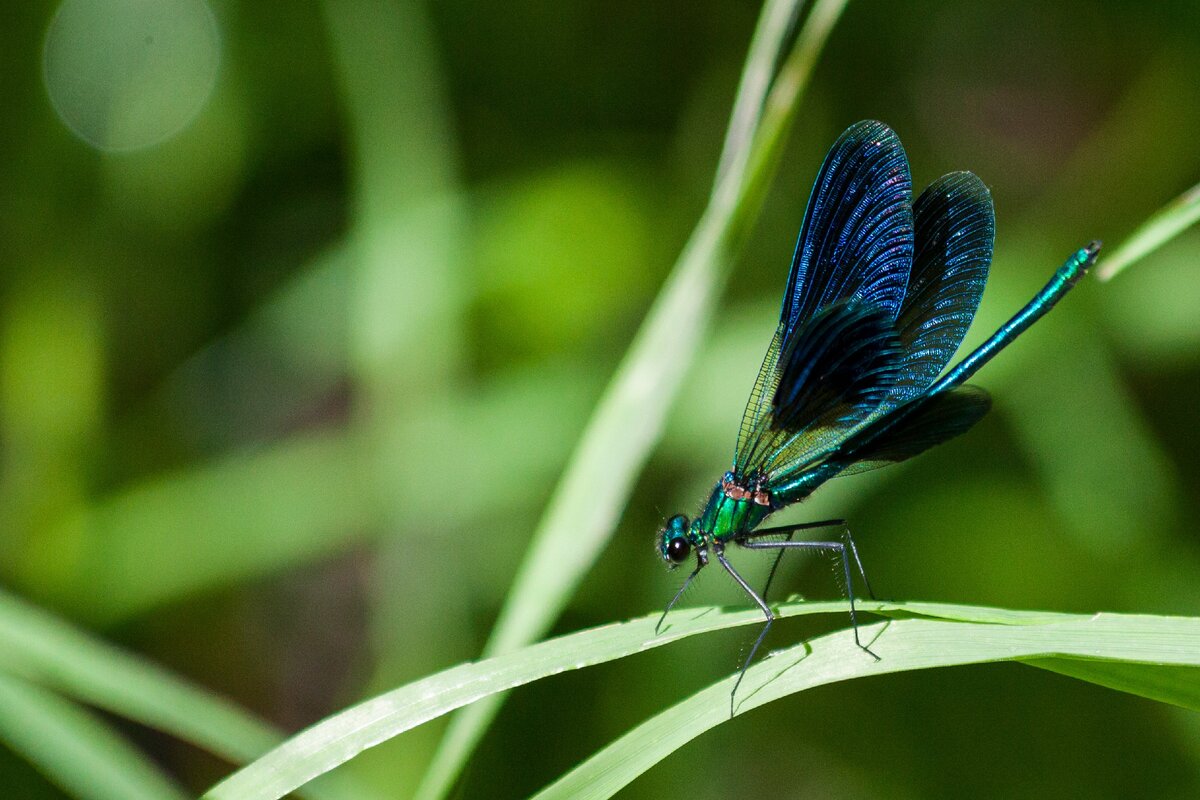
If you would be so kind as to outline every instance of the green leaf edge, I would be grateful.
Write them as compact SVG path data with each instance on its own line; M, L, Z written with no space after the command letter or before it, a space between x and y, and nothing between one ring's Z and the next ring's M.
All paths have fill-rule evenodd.
M861 627L860 634L882 658L878 662L861 651L845 631L819 637L775 654L747 670L737 698L737 715L803 690L855 678L921 669L1031 659L1034 666L1200 710L1200 618L1100 614L1060 618L1032 625L980 622L965 625L944 619L920 618L898 619ZM632 729L534 796L534 800L600 800L611 796L687 742L731 718L729 699L732 677L717 682ZM1133 669L1150 674L1165 667L1147 665L1167 665L1167 680L1136 676ZM1171 691L1170 682L1182 684Z
M0 676L8 676L83 704L95 707L181 739L236 764L249 762L284 740L282 734L229 701L193 685L157 665L94 638L61 619L7 592L0 591ZM333 776L306 789L304 795L315 800L343 800L370 796L362 786L345 776Z
M708 204L592 416L539 523L483 652L491 657L532 643L547 633L576 586L607 544L640 470L665 426L666 414L701 343L736 249L760 210L798 106L823 46L849 0L817 0L789 49L788 34L804 3L800 0L766 0L752 40ZM444 797L499 709L502 695L473 707L451 721L416 793L417 800L439 800Z
M93 713L63 697L9 674L0 673L0 737L14 751L35 767L49 781L79 800L184 800L188 796L146 755Z
M505 691L551 675L624 657L701 633L761 622L758 610L727 610L715 606L676 611L669 615L660 636L653 633L658 614L577 632L481 661L461 664L365 701L326 718L220 782L204 795L205 800L270 800L281 797L354 757L360 752L441 715L495 693ZM859 610L890 617L884 625L896 626L915 620L938 621L961 636L964 622L989 630L1007 628L1031 629L1052 626L1052 633L1076 635L1074 624L1085 634L1101 620L1101 631L1113 619L1138 627L1166 624L1186 627L1190 664L1200 665L1200 619L1107 614L1084 615L936 603L871 601L858 603ZM1017 648L985 661L1050 656L1101 657L1089 649L1088 635L1056 641L1042 637L1035 648ZM849 611L845 602L785 602L776 608L779 617ZM846 663L856 670L865 668L858 656L873 664L873 660L856 649L849 631L840 631L799 646L826 648L830 642L851 648ZM763 681L764 669L776 669L780 663L777 655L748 670L746 680ZM876 673L904 668L885 652ZM959 662L938 663L939 653L936 647L929 653L932 667ZM728 716L728 688L723 702L715 703ZM868 637L881 628L879 624L862 628ZM751 683L741 695L749 699ZM712 686L695 697L706 697Z

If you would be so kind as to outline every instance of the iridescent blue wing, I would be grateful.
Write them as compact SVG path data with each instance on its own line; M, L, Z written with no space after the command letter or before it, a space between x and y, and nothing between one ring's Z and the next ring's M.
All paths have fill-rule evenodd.
M790 271L781 316L788 331L821 308L852 296L897 315L905 294L914 249L911 180L907 158L897 135L887 126L877 121L863 121L850 126L831 148L818 175L809 200Z
M817 312L789 342L789 347L780 357L781 377L772 400L772 424L776 429L794 431L813 424L841 425L847 413L853 416L858 408L875 406L885 398L883 392L895 382L899 353L898 338L891 318L884 309L853 301L840 301Z
M888 397L875 407L859 426L820 457L845 466L838 474L854 474L901 461L964 433L984 416L991 404L984 390L968 386L930 396L923 396L957 350L977 310L987 280L994 240L994 215L990 194L982 182L968 171L944 175L927 188L914 203L915 250L908 288L897 319L900 352L897 378ZM786 489L776 499L782 502L790 502Z
M853 474L906 459L965 432L990 409L990 400L982 389L967 387L925 398L921 397L953 357L974 317L986 283L992 255L994 236L994 213L989 191L979 178L967 171L945 175L926 188L914 203L915 249L909 284L897 321L901 353L897 379L887 399L872 410L868 420L840 447L834 459L852 463L838 474Z
M848 475L903 461L964 433L980 420L992 406L987 392L977 386L967 385L920 398L876 420L859 431L845 443L841 456L853 463L838 474Z
M903 376L894 395L881 410L898 405L924 392L944 369L962 341L977 310L987 279L992 256L994 236L994 214L990 193L980 179L970 172L956 172L941 177L923 191L914 204L915 251L907 292L900 309L897 325L903 350Z
M830 150L814 183L793 259L782 306L780 323L761 367L743 417L734 462L735 475L766 471L768 454L777 453L772 462L777 465L785 458L795 460L816 452L871 411L860 403L848 403L837 425L827 426L824 420L803 416L813 411L793 408L786 429L775 416L786 354L806 351L794 344L806 322L840 301L858 300L860 309L874 308L873 313L894 321L901 307L913 252L913 220L911 206L911 181L906 157L898 138L891 129L879 122L859 122L847 129ZM791 376L809 380L814 373L795 364ZM824 432L818 437L808 436L818 430Z
M836 458L857 461L838 474L853 474L906 459L966 431L985 414L991 403L984 391L973 386L921 399L957 350L977 310L987 280L994 240L994 215L990 194L982 182L969 171L944 175L923 191L914 204L915 251L908 289L897 320L901 351L899 376L888 398L872 411L870 421L845 442Z
M821 309L794 331L777 359L779 378L769 398L769 409L764 427L740 454L748 468L739 478L754 473L764 476L769 487L779 476L790 473L796 464L805 463L812 454L825 452L837 446L848 433L891 393L898 377L900 349L894 324L889 311L851 299Z

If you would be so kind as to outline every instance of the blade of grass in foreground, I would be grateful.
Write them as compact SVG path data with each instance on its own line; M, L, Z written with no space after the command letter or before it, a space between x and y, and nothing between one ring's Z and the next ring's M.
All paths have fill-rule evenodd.
M661 637L653 633L658 614L578 632L479 662L462 664L366 701L330 717L298 735L254 763L228 777L205 795L206 800L275 800L373 746L463 705L544 677L612 660L708 631L761 622L761 614L755 610L730 611L710 607L673 612ZM907 642L884 655L887 664L872 673L991 660L1066 654L1078 656L1126 658L1136 661L1158 646L1158 638L1174 638L1191 656L1176 663L1200 664L1200 619L1106 615L1088 616L927 603L893 603L873 601L859 604L860 610L896 617L888 626L910 622L913 616L942 621L937 646L924 655L915 652L924 639ZM858 651L848 630L817 639L823 648L840 642L850 648L840 667L846 671L837 680L857 676L871 658ZM845 602L801 603L781 604L776 611L780 617L847 611ZM997 629L1011 627L1028 631L1026 638L1000 644L1010 648L997 653ZM723 681L724 700L716 703L727 717L729 684ZM1110 628L1121 627L1123 647L1116 646ZM776 669L784 661L769 659ZM964 653L979 656L964 660Z
M165 777L151 761L108 726L80 707L52 693L8 675L0 674L0 740L31 763L50 781L73 796L85 800L183 800L185 793Z
M1051 667L1068 675L1075 665L1085 665L1076 675L1089 681L1099 674L1086 671L1093 662L1070 659L1108 659L1120 661L1126 680L1096 681L1117 688L1156 686L1161 699L1194 708L1200 676L1200 619L1106 614L1096 614L1030 626L958 623L928 619L901 619L862 627L859 631L882 658L878 662L863 653L845 632L823 636L776 654L748 669L738 693L738 714L806 689L859 677L930 668L1054 656ZM612 796L642 773L700 734L730 719L729 702L732 677L716 683L650 719L610 744L535 796L536 800L601 800ZM1164 680L1156 680L1156 671L1170 669Z
M480 661L461 664L359 703L307 729L262 758L227 777L205 795L205 800L255 800L281 797L366 750L430 720L487 697L568 670L591 666L659 646L703 632L762 620L758 610L727 611L714 607L677 611L670 616L661 636L653 633L658 614L574 633ZM785 604L776 611L781 616L847 611L843 602ZM894 606L875 602L859 605L863 610Z
M770 0L765 5L750 50L709 204L591 419L542 518L485 649L485 656L508 652L540 638L549 630L571 593L606 544L644 463L663 430L667 413L709 325L717 294L724 284L732 256L757 213L791 121L823 45L845 6L846 0L818 0L775 81L764 80L778 63L800 4L797 0ZM501 697L474 706L451 721L416 795L419 800L438 800L448 791L499 708Z
M0 679L27 682L182 739L237 764L249 762L283 739L282 735L229 702L189 684L157 666L90 637L57 618L6 593L0 591ZM317 800L338 800L367 797L365 790L336 775L306 791L306 795ZM61 725L66 725L67 716L59 715Z
M51 598L85 620L107 624L196 591L308 559L345 546L378 519L371 482L354 438L335 431L303 435L258 452L242 452L185 473L157 477L63 518L54 534L80 548L79 555L48 590ZM156 569L146 570L147 557L155 557ZM165 535L163 519L173 520Z

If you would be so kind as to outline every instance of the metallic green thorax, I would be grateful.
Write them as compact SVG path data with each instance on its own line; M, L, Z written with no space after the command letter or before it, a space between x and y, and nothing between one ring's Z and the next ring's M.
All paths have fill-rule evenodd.
M762 494L757 501L752 493L742 497L731 496L730 490L732 475L727 473L721 481L716 484L702 514L692 522L687 536L694 546L713 541L726 542L757 527L775 508L771 505L762 503ZM736 495L744 493L734 490L732 494Z

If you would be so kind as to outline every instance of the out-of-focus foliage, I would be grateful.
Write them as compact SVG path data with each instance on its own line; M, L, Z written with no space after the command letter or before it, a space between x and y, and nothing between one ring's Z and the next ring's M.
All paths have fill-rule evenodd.
M702 209L757 8L747 3L438 3L331 0L319 5L211 1L218 69L207 100L173 137L166 117L134 121L168 137L143 149L98 150L65 125L46 43L57 3L13 3L0 36L0 580L12 591L231 698L291 731L366 695L478 655L545 503L590 412ZM973 169L991 187L998 215L997 259L971 344L1023 302L1072 249L1094 237L1114 243L1200 178L1200 12L1194 4L851 2L825 50L761 220L733 273L717 322L613 540L559 624L560 631L640 614L663 604L675 586L651 553L652 532L667 513L692 510L729 460L741 408L768 339L809 183L829 143L848 122L877 117L898 130L920 187L950 169ZM849 516L872 581L883 596L1069 610L1200 614L1200 456L1195 400L1200 386L1200 234L1193 229L1107 283L1088 282L977 378L996 397L996 411L970 435L902 467L832 483L793 515ZM997 666L886 677L807 692L721 726L632 784L627 796L958 796L965 784L981 797L1193 797L1200 789L1200 738L1194 716L1050 674ZM525 688L511 698L462 781L463 797L525 797L643 719L734 668L741 635L700 639ZM93 755L116 734L141 747L179 785L198 793L230 767L156 732L122 727L12 683L0 702L49 731L72 728ZM420 779L442 728L420 727L346 768L386 796L406 796ZM0 750L0 785L10 797L59 798L62 791L31 767L34 735ZM820 597L838 592L826 563L787 562L777 585ZM143 65L170 63L171 21L147 16ZM710 577L692 602L741 601ZM789 623L771 635L775 647L821 629ZM70 7L110 21L101 0L65 0ZM95 93L104 76L91 71L72 90ZM160 778L130 770L125 776L156 792ZM174 1L184 17L206 3Z

